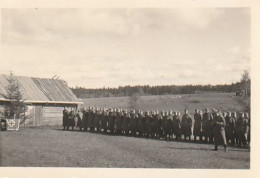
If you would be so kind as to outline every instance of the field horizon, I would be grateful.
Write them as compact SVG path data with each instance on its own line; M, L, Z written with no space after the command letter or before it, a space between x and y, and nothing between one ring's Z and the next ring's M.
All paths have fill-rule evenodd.
M112 108L132 109L143 110L149 110L147 111L156 110L170 111L168 110L183 112L185 108L192 112L197 108L203 110L207 108L212 109L214 108L219 109L222 111L234 111L239 112L246 111L241 100L246 99L235 95L235 93L200 93L198 94L189 94L167 95L158 95L140 96L126 97L128 96L120 97L108 97L94 98L80 99L84 104L81 106L85 108L91 107Z

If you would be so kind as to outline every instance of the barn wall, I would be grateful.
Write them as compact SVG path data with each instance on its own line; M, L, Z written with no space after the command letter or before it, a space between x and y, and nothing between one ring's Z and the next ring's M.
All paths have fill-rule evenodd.
M25 121L24 118L19 118L21 119L21 123L20 126L60 126L62 125L63 109L65 108L61 107L52 107L34 106L27 106L26 117ZM4 105L0 105L0 118L4 118L4 115L3 117L2 113L4 110ZM74 108L70 108L66 107L69 111Z
M21 125L30 126L58 126L62 125L62 112L64 108L62 107L50 107L34 106L30 106L28 109L27 114L27 118L24 124Z
M43 107L43 116L41 125L53 125L51 126L58 125L62 125L63 109L65 108L61 107Z

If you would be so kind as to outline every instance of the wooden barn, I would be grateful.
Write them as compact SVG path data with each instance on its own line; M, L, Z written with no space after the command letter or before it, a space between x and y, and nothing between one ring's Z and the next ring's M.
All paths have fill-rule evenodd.
M82 104L68 86L66 82L62 80L42 78L38 78L21 76L14 76L19 85L23 95L24 102L27 106L26 117L21 118L21 125L37 126L52 125L62 125L62 111L65 107L70 110L78 108L80 104ZM4 111L4 107L8 100L4 98L1 94L6 93L6 88L8 85L8 75L0 75L0 111Z

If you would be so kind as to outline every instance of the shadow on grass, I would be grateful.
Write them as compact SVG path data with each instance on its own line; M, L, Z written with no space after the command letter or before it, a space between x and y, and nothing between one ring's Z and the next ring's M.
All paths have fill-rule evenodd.
M207 148L202 148L188 147L162 147L165 148L179 150L191 150L206 151L212 151L217 152L213 149Z
M212 145L212 148L203 148L187 147L163 147L165 148L179 150L188 150L203 151L209 151L218 152L213 149L214 145ZM229 148L231 147L227 147L227 153L230 151L246 152L249 152L249 150L243 149L238 149L240 148L234 149ZM221 147L217 150L221 152L222 151L224 151L223 147Z

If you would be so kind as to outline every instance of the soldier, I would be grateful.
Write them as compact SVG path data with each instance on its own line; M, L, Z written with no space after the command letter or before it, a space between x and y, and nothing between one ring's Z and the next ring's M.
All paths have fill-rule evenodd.
M93 119L94 117L94 130L97 132L101 131L100 130L100 116L101 112L99 108L96 109Z
M218 145L221 144L222 141L224 148L225 152L226 150L226 144L225 129L225 125L226 125L224 117L219 113L221 112L215 112L213 116L213 122L212 120L213 130L214 137L215 149L213 150L217 151L218 149Z
M72 129L73 130L74 130L75 122L75 115L73 110L71 110L68 117L67 127L67 131L71 125Z
M238 144L238 135L236 130L237 118L237 113L235 112L233 112L232 111L231 116L233 119L235 123L234 136L234 140L235 144Z
M83 119L83 113L81 111L77 111L77 113L75 117L77 125L76 123L76 125L80 130L81 131L83 127L82 121Z
M174 139L179 140L181 137L181 120L180 113L179 113L176 111L174 111L173 120L173 132L176 138Z
M190 141L191 140L192 128L192 119L190 115L189 116L188 111L186 108L184 111L184 115L182 117L182 124L181 122L182 128L182 134L184 135L184 139L185 141L188 136Z
M138 122L138 135L142 137L143 135L144 137L144 130L145 118L143 117L143 113L144 112L140 111L138 113L137 124Z
M166 140L171 140L173 135L173 118L172 111L169 111L168 116L167 114L167 119L165 129L166 129L165 132L166 136Z
M133 122L132 128L133 134L133 136L136 136L137 135L138 127L138 119L137 121L138 116L139 115L137 115L135 110L133 110L131 117L131 118Z
M117 110L115 122L115 130L116 134L122 134L122 122L123 116L122 118L123 114L120 109L118 110Z
M162 121L162 125L163 137L165 139L167 139L167 132L166 134L167 126L167 121L168 113L163 111L161 112L162 114L162 119L163 117Z
M249 113L245 113L245 118L247 119L248 123L248 135L247 136L248 146L250 146L251 136L250 131L251 133L250 124L251 121L250 120Z
M128 128L130 116L129 115L127 112L127 110L124 110L124 114L122 124L123 133L124 135L128 135L129 133L129 126Z
M230 140L232 145L233 144L235 143L234 130L235 132L235 118L233 117L232 116L231 112L229 111L226 116L225 119L226 125L225 130L227 142L228 144Z
M64 107L63 114L63 130L65 130L66 126L68 131L68 126L67 128L68 122L68 110L65 108Z
M108 121L108 115L106 110L104 108L101 116L101 126L103 133L107 133Z
M248 126L248 120L244 117L244 113L241 112L236 124L236 130L238 138L239 146L240 147L241 147L243 143L243 146L246 146L247 142L247 139L248 129L249 131Z
M196 142L196 137L198 137L198 135L200 140L202 143L203 128L203 121L202 116L199 112L198 109L195 109L194 120L194 128L193 132L194 138L194 142Z
M95 112L94 114L95 110L94 112L95 108L91 108L88 114L88 123L87 124L91 132L95 131L94 130L94 118Z
M113 109L111 109L108 116L108 129L110 132L110 134L113 134L114 132L115 114Z
M156 127L155 124L155 112L153 111L151 111L150 123L151 127L150 125L151 129L150 137L152 138L155 138L155 134L156 136L155 131L156 129L154 128Z
M145 135L146 137L150 137L151 133L151 122L150 124L151 117L149 111L146 111L145 116Z
M154 115L154 120L153 124L155 136L158 140L162 135L162 128L161 130L162 119L161 114L160 116L159 111L156 111Z
M86 130L87 132L88 125L87 127L88 121L88 116L89 110L85 111L87 110L83 109L83 115L82 124L85 132Z
M203 134L205 138L205 142L213 142L212 127L212 118L210 112L209 114L209 109L205 109L205 112L203 114Z

